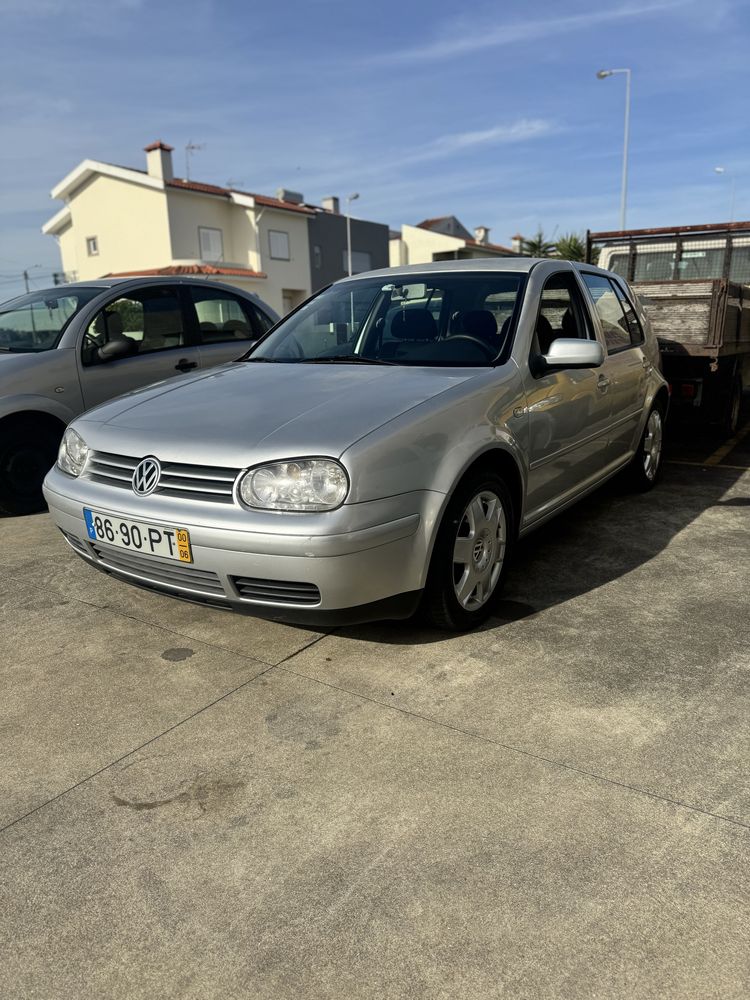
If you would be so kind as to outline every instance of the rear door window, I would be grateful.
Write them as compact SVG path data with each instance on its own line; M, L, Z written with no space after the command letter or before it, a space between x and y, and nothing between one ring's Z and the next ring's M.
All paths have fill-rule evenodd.
M623 302L624 296L622 289L616 290L614 283L604 276L591 273L583 273L582 278L590 293L602 327L608 354L612 354L630 347L642 340L642 333L633 313L636 333L632 330L630 321L624 310ZM627 302L631 314L634 312Z
M256 328L257 317L253 316L242 301L230 292L212 288L199 288L191 287L190 292L195 312L201 343L206 344L257 339L265 331L262 327Z

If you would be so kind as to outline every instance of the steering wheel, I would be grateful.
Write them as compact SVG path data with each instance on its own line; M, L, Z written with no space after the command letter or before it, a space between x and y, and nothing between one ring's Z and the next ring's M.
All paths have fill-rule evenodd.
M457 341L466 341L471 343L480 348L486 360L494 360L498 352L496 351L483 341L470 335L460 334L447 338L446 342L449 343Z

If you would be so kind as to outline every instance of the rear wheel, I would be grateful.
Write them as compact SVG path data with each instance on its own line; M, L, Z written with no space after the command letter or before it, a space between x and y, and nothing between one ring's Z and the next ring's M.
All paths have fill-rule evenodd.
M742 401L742 379L740 374L736 373L732 378L730 385L730 391L723 422L723 430L729 436L734 436L739 428L740 416Z
M470 477L459 486L446 511L438 533L428 575L423 602L423 612L430 624L448 631L465 631L483 622L492 612L500 595L515 532L514 512L510 492L502 478L490 471Z
M0 513L11 515L28 514L43 510L45 506L42 490L43 479L55 461L60 438L49 426L32 422L14 422L0 428Z
M661 471L663 446L663 412L660 404L655 404L650 412L636 452L627 470L629 480L634 489L644 492L651 489L657 481Z

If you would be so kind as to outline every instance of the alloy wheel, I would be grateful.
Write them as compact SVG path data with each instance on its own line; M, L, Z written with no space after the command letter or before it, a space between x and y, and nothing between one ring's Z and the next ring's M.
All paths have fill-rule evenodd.
M472 498L466 507L460 520L453 550L453 580L455 595L461 607L468 611L476 611L488 601L496 587L502 570L507 540L507 523L505 511L501 499L491 490L483 490Z

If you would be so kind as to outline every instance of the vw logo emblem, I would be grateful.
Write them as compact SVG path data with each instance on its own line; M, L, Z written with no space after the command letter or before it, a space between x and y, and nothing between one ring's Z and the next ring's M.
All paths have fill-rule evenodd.
M161 472L161 468L160 464L156 458L149 457L142 460L135 469L132 478L132 488L135 493L140 496L147 496L154 492L159 483Z

